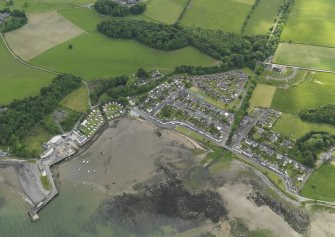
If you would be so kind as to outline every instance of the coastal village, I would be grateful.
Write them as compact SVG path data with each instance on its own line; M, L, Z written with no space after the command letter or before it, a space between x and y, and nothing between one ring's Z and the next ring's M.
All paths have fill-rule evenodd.
M310 176L312 169L302 164L289 155L294 146L295 141L271 130L281 113L272 109L262 108L252 108L242 120L232 138L231 145L226 145L227 140L235 119L234 110L238 109L248 86L248 77L243 71L231 71L226 73L198 76L175 75L149 92L139 101L137 97L129 98L129 106L126 107L118 103L112 101L92 107L70 132L58 135L43 143L44 151L40 156L40 160L35 164L29 164L22 161L13 159L9 160L5 158L10 154L1 150L2 162L17 163L24 167L26 178L23 188L32 208L29 212L32 221L38 220L38 211L44 207L58 193L50 167L64 160L71 158L76 154L97 135L103 131L104 126L108 126L109 121L125 116L144 119L162 128L178 131L182 128L197 133L204 139L233 152L241 158L275 173L281 177L287 190L293 194L298 194L299 189ZM47 178L50 183L49 191L45 189L37 180ZM330 152L323 153L324 161L332 160L334 153ZM159 72L160 77L152 76L152 81L162 77ZM35 182L26 181L30 179Z

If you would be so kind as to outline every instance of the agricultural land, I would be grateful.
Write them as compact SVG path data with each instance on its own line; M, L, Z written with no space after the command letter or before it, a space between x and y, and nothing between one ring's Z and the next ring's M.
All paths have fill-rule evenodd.
M219 29L224 31L233 32L240 32L242 26L246 16L247 16L255 0L209 0L205 5L203 0L192 0L184 16L181 21L181 24L188 26L199 27L210 29Z

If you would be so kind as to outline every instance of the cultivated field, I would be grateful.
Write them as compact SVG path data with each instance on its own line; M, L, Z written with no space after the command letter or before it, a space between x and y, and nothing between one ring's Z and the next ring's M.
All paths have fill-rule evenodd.
M24 65L18 62L8 51L2 41L0 41L0 105L9 103L15 99L20 99L37 94L39 92L40 88L49 84L51 80L55 75L43 72L37 70Z
M83 86L76 90L71 93L62 100L60 104L62 106L68 108L77 112L86 112L88 108L88 92L86 86L83 85Z
M146 2L147 6L144 15L152 19L169 24L172 24L176 22L183 9L187 2L187 0L148 0L150 1Z
M292 40L293 42L306 44L326 46L330 46L335 47L335 16L334 18L335 7L334 0L295 0L295 2L292 11L290 12L288 20L283 32L281 39L287 41Z
M250 103L252 107L265 107L269 108L270 107L277 88L273 86L262 84L258 84L255 89L251 98Z
M322 124L307 122L302 120L296 115L287 114L283 113L280 118L276 122L274 127L274 131L278 132L284 135L293 139L297 139L301 137L307 133L311 131L325 131L330 133L335 134L335 126L328 125L326 124Z
M328 70L335 71L335 48L330 48L326 47L298 44L280 43L273 60L275 63L291 65L304 67L309 68Z
M284 89L278 88L273 99L271 107L280 111L288 113L299 113L303 109L310 108L314 108L322 105L331 104L335 104L335 75L326 73L310 73L310 72L306 74L304 82L295 87L291 87L288 89Z
M55 46L79 35L85 32L80 28L75 25L56 12L47 12L45 13L38 13L29 15L29 21L26 25L19 29L5 34L6 39L9 45L15 53L23 59L27 61L37 56L51 48Z
M226 31L236 32L240 32L242 26L244 21L250 10L255 0L210 0L206 1L200 0L192 0L192 1L181 22L183 25L200 27L210 29L218 29Z
M279 11L279 9L280 5L285 1L283 0L260 0L255 10L248 21L248 23L246 29L246 34L251 35L255 35L264 34L268 32L270 27L275 24L274 23L275 19Z
M318 168L308 180L302 189L300 193L302 195L310 198L328 201L335 201L335 182L332 181L335 180L335 166L331 164L326 164Z
M157 69L165 73L173 71L176 66L185 64L190 65L213 65L216 61L200 52L196 49L191 47L187 47L183 49L169 52L165 51L156 50L132 40L111 39L97 32L93 28L93 22L96 22L99 18L92 12L86 9L76 9L67 12L67 14L73 13L73 18L75 18L75 24L80 26L83 25L85 29L89 29L89 33L73 39L53 48L33 59L31 63L59 71L71 73L81 76L86 79L92 79L97 77L126 74L131 74L137 71L138 68L153 69ZM73 44L73 49L68 49L69 44Z

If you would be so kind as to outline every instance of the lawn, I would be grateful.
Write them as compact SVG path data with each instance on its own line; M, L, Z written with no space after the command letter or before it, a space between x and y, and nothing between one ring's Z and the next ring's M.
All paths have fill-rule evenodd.
M165 73L173 71L176 66L185 64L188 65L214 65L216 61L193 47L186 47L180 50L172 51L162 51L151 48L133 40L111 39L97 32L93 27L101 18L97 16L92 12L86 9L73 9L75 10L61 12L66 17L70 14L69 20L73 22L84 29L89 32L78 37L70 40L51 49L30 61L33 64L59 71L70 73L81 76L86 79L93 79L98 77L111 76L126 74L132 74L138 70L138 68L143 68L149 70L157 69ZM68 49L69 44L73 44L73 49Z
M284 89L278 88L273 99L271 107L277 110L287 113L298 114L302 109L313 108L328 104L335 104L335 75L326 73L312 73L307 73L306 78L302 83L297 86L293 86L288 89Z
M270 107L277 88L273 86L262 84L257 84L257 85L253 93L251 98L250 103L252 107L265 107L269 108Z
M326 47L316 46L288 43L280 43L274 57L274 63L284 64L316 69L330 70L335 71L335 48L330 48Z
M253 35L266 34L269 30L270 27L274 25L274 22L277 15L279 11L280 5L285 1L283 0L260 0L256 8L252 14L250 20L249 18L245 33L249 35Z
M182 24L188 26L200 27L210 29L218 29L231 32L240 32L241 28L246 17L250 11L253 4L255 0L192 0L192 1L189 7L181 21Z
M281 39L287 41L292 40L292 42L299 43L315 45L330 46L335 47L335 16L334 18L335 7L334 0L295 0L293 8L289 15L289 17L283 32Z
M301 137L307 133L311 131L325 131L330 133L335 134L335 126L328 125L326 124L321 124L308 122L301 120L297 115L285 114L284 112L275 124L274 129L274 131L278 132L284 135L293 139L297 139Z
M64 107L68 108L77 112L86 112L88 108L88 102L89 98L88 93L86 86L83 85L83 86L76 90L72 92L61 101L60 105Z
M38 94L41 87L48 85L55 76L54 74L42 72L24 65L18 62L8 51L2 41L0 43L0 73L1 71L0 80L0 105L9 103L15 99L21 99L30 96Z
M314 172L310 178L309 178L304 186L300 192L301 195L314 199L329 201L335 201L335 182L333 182L335 179L335 166L334 166L330 164L324 164Z
M30 13L33 12L42 12L69 8L76 7L80 4L90 3L93 1L87 0L72 0L68 1L60 0L28 0L30 1L24 0L13 0L14 5L10 6L7 6L5 0L1 1L0 2L0 9L6 8L15 9L20 9ZM27 1L27 7L25 4Z
M176 131L189 137L195 140L199 141L203 141L206 139L203 136L196 132L182 126L178 125L176 127Z
M47 176L40 176L40 179L43 186L45 190L51 191L49 190L51 190L51 184Z
M146 4L146 9L144 13L144 15L150 18L164 23L171 24L175 23L177 20L187 2L187 0L149 0Z
M43 149L43 145L42 147L43 142L47 142L48 140L52 138L53 135L45 130L41 125L38 125L31 131L29 133L23 140L23 144L27 146L30 150L36 150L39 154L42 153Z

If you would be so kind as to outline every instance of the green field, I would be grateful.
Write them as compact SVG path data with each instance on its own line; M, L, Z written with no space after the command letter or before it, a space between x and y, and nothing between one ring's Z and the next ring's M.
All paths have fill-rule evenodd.
M301 195L314 199L329 201L335 201L335 182L333 182L335 179L335 166L331 164L326 164L318 168L307 181L306 183L300 192Z
M274 96L276 91L276 87L268 85L262 84L257 84L257 85L254 91L250 100L250 105L253 107L265 107L269 108L270 107Z
M68 1L60 0L42 0L44 1L38 0L13 0L14 5L10 6L7 6L5 0L0 0L0 9L4 8L17 9L21 9L26 11L27 12L40 12L64 9L76 7L80 4L90 3L93 1L87 0L72 0ZM27 7L25 4L27 1Z
M256 8L252 14L250 20L249 18L245 33L249 35L253 35L266 34L269 30L269 29L274 23L276 17L279 11L279 8L284 1L285 0L260 0Z
M1 40L0 41L0 101L0 105L9 103L15 99L21 99L30 96L35 95L39 92L40 88L49 84L51 80L55 75L43 72L37 70L24 65L20 63L10 54Z
M78 89L74 91L63 99L60 104L62 106L68 108L77 112L86 112L88 108L88 101L89 97L88 96L88 92L86 86L83 86Z
M330 48L326 47L316 46L288 43L280 43L274 57L274 63L284 64L316 69L330 70L335 71L335 48Z
M86 9L74 9L62 13L66 18L70 14L69 20L86 30L88 33L72 39L49 50L30 61L33 64L63 72L71 73L81 76L86 79L93 79L98 77L119 75L126 74L133 74L139 68L143 68L148 70L157 69L165 73L173 71L176 66L185 64L188 65L213 65L216 61L192 47L188 47L178 50L169 52L165 51L156 50L132 40L111 39L95 31L95 27L96 23L100 18L90 11ZM73 49L68 49L69 44L73 44Z
M297 86L290 87L289 89L284 89L278 88L273 99L271 107L275 109L283 112L288 113L298 114L302 109L313 108L328 104L335 104L335 75L326 73L312 73L310 72L306 74L304 82L303 82Z
M176 126L176 131L189 137L198 141L203 141L206 139L203 136L198 133L194 131L179 125Z
M200 27L210 29L218 29L231 32L240 32L242 26L245 19L252 7L254 0L192 0L192 1L181 22L184 25L189 26Z
M325 131L330 133L335 134L335 126L328 125L326 124L321 124L308 122L301 120L297 115L285 114L284 112L275 124L274 128L274 131L278 132L284 135L293 139L297 139L301 137L307 133L311 131Z
M292 42L299 43L315 45L328 46L335 47L335 16L334 18L335 7L334 0L295 0L293 8L289 15L289 17L283 32L281 39L287 41L292 40Z
M52 138L53 135L51 134L47 131L40 125L37 125L23 140L23 144L27 146L30 150L36 150L39 154L42 153L43 149L42 144Z
M146 3L146 9L144 13L144 15L150 18L164 23L171 24L175 23L177 20L187 2L187 0L148 0Z

